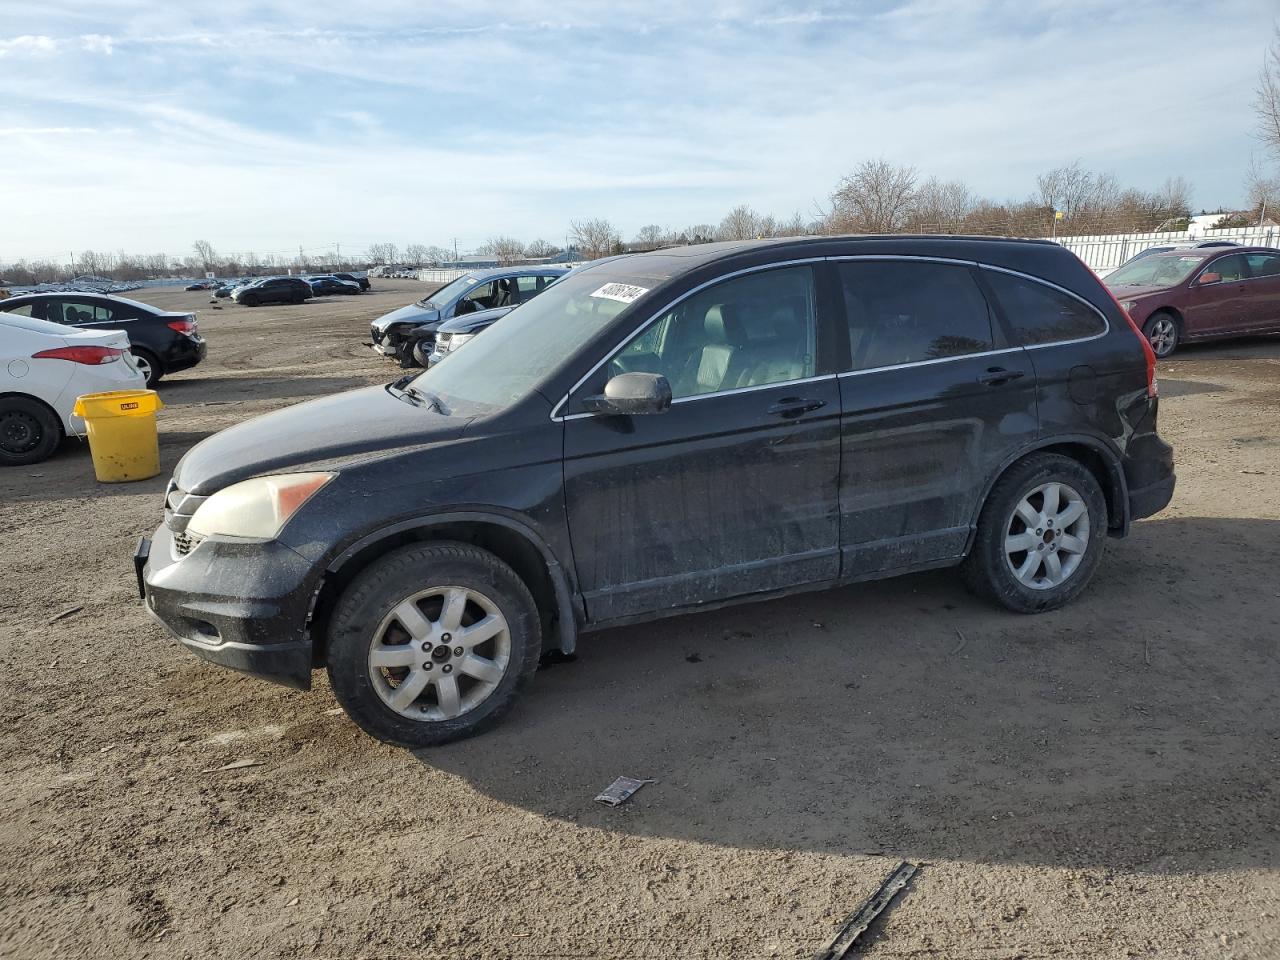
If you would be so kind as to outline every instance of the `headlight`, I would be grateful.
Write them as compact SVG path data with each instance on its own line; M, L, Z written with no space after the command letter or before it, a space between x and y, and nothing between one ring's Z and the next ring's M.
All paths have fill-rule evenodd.
M256 478L234 484L214 494L199 507L188 523L187 530L204 536L219 535L269 540L275 538L287 522L308 499L337 475L333 473L296 473Z
M474 338L477 334L454 334L448 342L448 350L451 352L457 349Z

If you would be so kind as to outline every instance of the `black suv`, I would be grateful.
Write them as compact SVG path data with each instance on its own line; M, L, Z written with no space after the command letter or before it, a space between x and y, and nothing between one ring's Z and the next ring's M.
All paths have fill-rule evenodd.
M269 303L289 303L300 304L314 296L311 285L300 277L274 277L260 280L245 286L235 288L231 294L231 298L240 305L253 306Z
M1151 349L1095 276L1071 253L1050 242L895 236L712 244L615 258L576 270L444 362L418 375L273 412L202 441L180 461L166 496L164 522L135 558L146 605L190 650L217 663L306 689L314 668L326 667L336 696L357 724L384 741L413 747L441 743L489 726L510 707L548 646L572 652L580 632L722 604L957 564L972 590L1020 614L1049 610L1079 595L1098 567L1106 540L1168 504L1174 488L1172 449L1156 435L1157 395Z
M0 300L0 310L87 329L118 329L127 332L137 367L145 374L147 387L154 387L163 375L191 368L204 360L207 350L206 341L200 336L196 317L194 313L165 311L150 305L122 297L94 293L59 292L22 295Z

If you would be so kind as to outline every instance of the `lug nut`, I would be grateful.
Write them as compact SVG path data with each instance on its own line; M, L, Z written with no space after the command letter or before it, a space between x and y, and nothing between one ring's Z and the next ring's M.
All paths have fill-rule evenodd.
M429 652L432 648L432 644L429 642L424 642L422 645L422 650L425 652Z
M452 672L452 666L447 664L442 667L442 671L447 674Z
M446 632L447 633L443 633L440 639L442 643L447 643L451 641L451 634Z
M459 646L453 648L453 652L455 656L462 656L464 652L463 647Z
M433 663L429 662L424 663L422 668L427 671L433 670Z

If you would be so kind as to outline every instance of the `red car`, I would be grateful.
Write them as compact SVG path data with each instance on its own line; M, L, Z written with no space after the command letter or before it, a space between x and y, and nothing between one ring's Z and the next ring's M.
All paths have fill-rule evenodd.
M1157 357L1168 357L1182 342L1265 333L1280 333L1280 250L1266 247L1237 247L1229 248L1195 248L1156 254L1122 266L1103 280L1149 340Z

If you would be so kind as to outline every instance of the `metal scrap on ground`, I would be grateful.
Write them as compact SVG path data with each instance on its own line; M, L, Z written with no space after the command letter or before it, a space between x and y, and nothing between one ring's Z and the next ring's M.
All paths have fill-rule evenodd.
M598 802L614 807L618 806L627 800L645 784L657 782L652 779L636 779L624 776L618 778L607 788L593 799Z
M875 918L882 912L915 875L918 869L915 865L904 861L890 875L875 893L856 911L839 931L827 947L816 955L814 960L841 960L846 957L853 946Z

